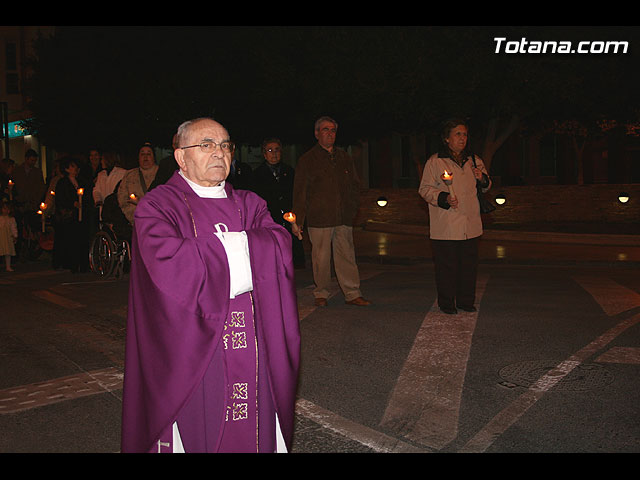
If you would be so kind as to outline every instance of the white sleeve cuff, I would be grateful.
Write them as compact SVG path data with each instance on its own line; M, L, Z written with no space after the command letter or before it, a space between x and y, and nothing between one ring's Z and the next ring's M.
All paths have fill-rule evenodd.
M247 237L246 232L230 232L226 231L226 227L222 224L217 224L215 235L219 238L225 249L228 261L230 274L230 298L234 298L243 293L253 290L251 265ZM220 227L220 225L224 227L224 232Z

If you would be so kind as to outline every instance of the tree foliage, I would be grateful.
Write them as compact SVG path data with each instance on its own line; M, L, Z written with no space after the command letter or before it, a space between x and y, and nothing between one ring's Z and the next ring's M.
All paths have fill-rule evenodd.
M38 42L28 89L39 132L45 143L63 148L84 148L95 144L121 149L147 140L167 147L180 121L205 114L221 120L236 141L255 144L269 136L278 136L288 143L313 143L313 122L319 115L332 115L341 125L341 141L369 138L392 131L410 134L433 131L446 116L459 115L469 118L480 133L486 131L492 120L517 118L533 126L553 120L581 120L592 123L604 117L629 118L636 116L638 75L634 29L598 27L443 27L112 27L58 27L55 37ZM513 40L628 40L631 48L628 54L587 55L495 53L497 36Z

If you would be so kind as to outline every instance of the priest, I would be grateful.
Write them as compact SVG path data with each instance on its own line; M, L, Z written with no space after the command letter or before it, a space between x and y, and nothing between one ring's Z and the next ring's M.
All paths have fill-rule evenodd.
M122 437L122 452L219 452L240 453L283 452L291 449L300 347L297 303L289 232L273 221L264 201L251 191L236 190L226 181L235 149L225 128L211 118L200 118L185 122L178 129L175 156L179 168L167 183L152 190L142 198L135 212L124 374Z

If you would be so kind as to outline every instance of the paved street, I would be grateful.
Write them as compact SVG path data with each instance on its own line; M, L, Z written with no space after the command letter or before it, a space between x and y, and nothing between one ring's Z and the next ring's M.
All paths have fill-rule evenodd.
M337 284L326 308L313 307L311 269L296 270L303 351L293 453L374 452L640 452L640 246L560 244L482 240L478 288L478 312L444 316L435 306L436 294L428 242L422 236L358 231L356 237L364 295L375 303L365 308L345 305ZM90 274L74 274L51 271L45 259L17 266L15 273L0 272L0 303L3 312L0 331L0 452L115 452L119 450L122 373L128 281L102 281Z

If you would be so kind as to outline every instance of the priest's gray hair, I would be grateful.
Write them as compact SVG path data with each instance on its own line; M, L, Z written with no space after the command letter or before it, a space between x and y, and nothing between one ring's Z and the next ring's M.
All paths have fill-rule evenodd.
M184 146L183 141L187 137L190 127L194 124L201 121L205 120L212 121L218 123L220 123L210 117L201 117L194 119L188 120L182 123L178 128L176 135L176 140L175 142L178 147Z

